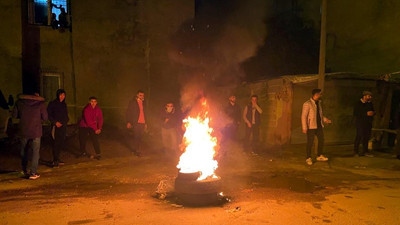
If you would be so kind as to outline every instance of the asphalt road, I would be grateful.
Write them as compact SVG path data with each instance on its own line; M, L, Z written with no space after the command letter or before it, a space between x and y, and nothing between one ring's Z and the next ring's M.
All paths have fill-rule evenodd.
M217 173L222 179L222 190L227 200L224 204L201 207L193 207L182 205L171 195L162 201L156 197L155 192L160 181L173 182L177 174L176 164L177 158L168 153L164 154L156 150L145 152L141 158L131 155L126 148L117 139L101 139L103 158L99 161L86 158L75 158L72 150L62 154L66 164L59 168L51 168L45 165L40 165L39 170L41 177L34 181L21 178L17 154L4 154L0 155L0 224L155 224L338 224L400 224L400 161L387 152L375 152L375 158L360 157L356 158L352 157L352 146L347 145L335 146L326 146L326 155L331 159L327 162L318 162L311 166L305 165L304 146L293 146L282 149L269 149L257 156L245 154L239 146L234 144L229 145L226 155L220 158ZM44 160L50 158L44 149L41 155Z

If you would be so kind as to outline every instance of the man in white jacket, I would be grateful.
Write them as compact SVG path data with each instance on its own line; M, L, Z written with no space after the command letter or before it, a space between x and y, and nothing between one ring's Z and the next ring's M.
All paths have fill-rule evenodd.
M303 104L301 119L302 121L302 129L303 133L307 134L307 145L306 149L307 155L306 163L311 166L313 163L311 156L311 150L314 140L314 136L317 136L318 140L317 161L326 161L329 159L323 155L324 136L323 131L324 123L330 124L332 121L323 116L323 112L322 110L320 98L322 95L321 89L312 89L312 97Z

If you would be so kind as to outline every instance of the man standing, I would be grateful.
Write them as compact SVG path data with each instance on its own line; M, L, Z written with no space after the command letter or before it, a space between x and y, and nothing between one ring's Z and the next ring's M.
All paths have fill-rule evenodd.
M29 179L34 180L40 177L40 176L37 172L38 163L40 155L39 155L42 132L42 121L47 120L48 116L44 102L44 98L35 93L35 95L20 95L18 100L13 110L13 117L20 118L19 126L19 130L21 145L20 153L21 155L21 163L23 172L25 176L29 177ZM28 174L27 170L28 158L27 145L30 140L32 141L32 147L33 153L31 162L30 173Z
M129 129L133 128L134 135L133 142L130 147L131 147L131 150L135 155L140 156L140 150L142 138L142 136L147 127L145 119L145 111L144 92L140 90L138 90L138 91L135 98L130 101L127 110L126 114L127 124L127 128Z
M175 108L172 102L168 102L165 106L165 108L162 113L161 116L161 134L162 138L163 146L165 153L172 153L171 157L176 157L178 153L178 143L177 128L180 116L178 112L176 112Z
M225 108L225 113L228 117L230 121L229 122L225 127L224 131L224 139L235 139L237 134L237 131L239 127L241 118L241 111L240 107L236 103L236 96L232 94L229 98L229 102Z
M318 140L317 161L326 161L329 159L323 155L324 136L323 131L324 123L330 124L332 121L323 116L323 113L320 99L322 95L321 89L312 89L312 97L303 104L301 119L302 123L302 129L303 133L307 134L307 144L306 151L307 155L306 162L308 165L312 165L313 163L311 156L311 149L313 145L314 141L314 137L317 136Z
M93 96L89 98L89 102L84 108L82 113L82 117L79 124L79 133L80 149L82 156L87 155L85 147L86 147L87 138L88 136L91 138L96 154L95 158L100 161L101 155L100 147L97 136L101 133L103 123L103 119L102 112L100 108L97 104L97 98Z
M63 148L65 140L67 128L67 123L69 120L67 106L65 102L66 94L65 90L59 89L56 93L56 99L50 102L47 108L48 116L52 126L52 132L54 141L53 148L53 167L57 167L64 164L64 162L60 160L60 150Z
M354 145L354 157L363 156L373 157L374 156L368 153L368 144L371 134L372 125L373 117L375 113L372 102L371 101L372 97L372 93L368 91L363 91L363 97L355 103L353 114L356 120L356 137ZM359 152L359 146L361 140L363 147L361 152Z
M251 98L251 102L245 106L243 113L243 118L246 124L245 143L245 148L250 149L252 154L256 154L259 138L259 130L261 122L261 115L263 111L262 110L259 106L258 103L258 96L256 95L252 95ZM252 142L250 142L250 137L252 134Z

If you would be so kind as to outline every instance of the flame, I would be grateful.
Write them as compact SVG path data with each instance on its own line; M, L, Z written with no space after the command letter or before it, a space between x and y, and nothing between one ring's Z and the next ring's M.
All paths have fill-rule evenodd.
M190 116L183 120L184 125L186 129L183 139L183 143L185 147L185 151L181 156L177 168L179 168L181 173L191 173L200 172L200 177L196 180L203 180L209 178L217 178L215 171L218 166L218 162L214 158L217 146L217 138L213 136L213 129L209 127L210 119L208 115L207 103L204 99L201 104L202 110L196 118Z

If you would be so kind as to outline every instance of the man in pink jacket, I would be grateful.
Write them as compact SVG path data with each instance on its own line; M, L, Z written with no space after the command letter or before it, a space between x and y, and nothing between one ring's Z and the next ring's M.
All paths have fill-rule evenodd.
M323 116L323 112L322 110L320 98L322 95L321 89L312 89L312 97L303 104L301 119L302 123L302 129L303 133L307 134L307 146L306 148L307 152L307 156L306 163L311 166L313 163L311 156L311 149L314 141L314 137L317 136L318 140L317 161L326 161L329 159L323 155L324 135L323 131L324 123L330 123L332 121Z
M95 158L99 160L101 159L101 155L100 148L97 136L101 133L103 123L103 119L102 112L99 106L97 106L97 97L90 97L89 102L84 108L82 113L82 117L79 124L79 131L80 149L82 157L87 155L85 147L86 145L88 135L92 141L96 154Z

